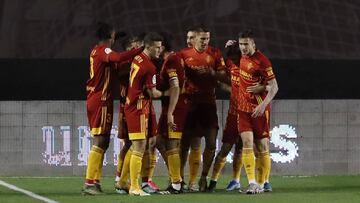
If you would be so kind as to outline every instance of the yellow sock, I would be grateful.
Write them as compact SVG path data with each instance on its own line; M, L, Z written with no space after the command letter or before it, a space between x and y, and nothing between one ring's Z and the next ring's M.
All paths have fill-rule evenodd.
M122 186L126 185L129 178L130 172L130 162L133 149L132 151L131 147L126 154L123 162L123 165L120 178L119 183Z
M86 173L86 183L92 184L94 182L97 171L99 167L100 162L101 162L104 151L104 150L94 145L93 145L90 152L88 156L87 168Z
M131 185L130 190L135 190L140 189L139 184L139 178L141 170L143 155L143 153L133 150L130 161L130 175Z
M143 155L142 162L141 172L142 182L147 182L149 177L148 175L149 173L150 163L149 156L149 152L147 151L145 151Z
M271 163L269 151L264 151L266 152L260 152L259 155L259 160L260 164L259 177L258 183L260 184L264 184L265 180L268 180L268 177L270 173Z
M102 170L104 157L104 153L103 155L102 153L101 160L99 163L98 168L95 174L95 182L100 183L100 181L102 174Z
M255 169L256 171L255 178L256 181L258 184L261 178L260 175L262 174L261 167L260 154L261 153L257 152L255 154Z
M268 167L265 168L266 172L265 170L265 182L268 182L269 183L270 174L271 170L271 161L270 152L267 153L269 153L268 157L266 157L268 160L267 164L268 162Z
M233 159L233 179L239 181L240 181L241 170L243 162L242 161L242 153L236 153L238 154L234 154Z
M200 148L198 149L192 149L190 150L189 161L189 184L195 184L201 159L201 152Z
M148 174L147 174L149 179L153 179L152 178L154 174L154 172L156 165L157 161L156 160L156 152L154 149L154 151L149 153L149 167Z
M119 153L118 157L118 161L116 174L119 178L121 175L122 169L124 161L126 154L125 155L121 153Z
M242 158L245 169L247 176L249 184L250 183L255 183L255 160L254 153L252 148L243 148L242 153Z
M216 157L215 162L213 168L213 170L211 179L215 181L217 181L220 175L221 171L225 165L226 161L226 157Z
M179 150L177 149L173 149L168 151L167 152L168 163L170 178L172 183L178 183L181 181L180 170L180 161Z

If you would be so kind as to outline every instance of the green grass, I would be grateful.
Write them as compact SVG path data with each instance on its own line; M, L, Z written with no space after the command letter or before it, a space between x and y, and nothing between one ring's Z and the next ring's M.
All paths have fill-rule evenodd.
M220 203L245 202L258 203L256 202L269 203L274 202L278 203L285 202L295 203L300 202L310 203L329 202L360 202L360 176L328 176L306 177L272 177L272 185L275 192L256 195L247 195L236 192L227 192L223 189L231 178L228 176L223 176L219 181L216 192L211 194L205 193L198 193L175 195L154 195L147 197L135 197L124 195L119 195L114 192L113 185L113 177L104 177L102 184L106 195L100 196L85 196L81 195L80 191L83 185L83 177L45 178L41 178L23 177L19 178L7 177L0 177L0 179L6 182L59 202L70 203L75 203L84 202L88 203L97 202L101 203L114 202L119 203L138 202L157 203L164 202L168 203L183 202L189 203L192 202L204 202L209 203L213 202ZM0 185L0 203L24 202L28 203L37 202L42 202L25 195L8 189ZM167 177L155 177L155 181L161 186L165 188L167 181ZM242 178L242 182L244 186L246 179Z

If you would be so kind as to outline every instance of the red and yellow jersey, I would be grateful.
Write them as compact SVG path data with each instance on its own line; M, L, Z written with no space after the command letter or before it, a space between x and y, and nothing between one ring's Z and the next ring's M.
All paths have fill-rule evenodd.
M220 71L225 70L225 65L224 60L221 53L219 49L215 48L209 46L204 52L198 52L194 47L182 49L179 54L180 54L184 61L186 74L185 91L193 101L203 103L215 103L215 89L217 82L215 78L208 74L198 74L196 69L206 68L211 69L215 71Z
M150 58L143 53L139 54L141 55L136 56L132 62L131 67L129 79L129 83L126 100L125 109L129 108L140 109L137 108L138 100L146 100L151 101L151 98L145 93L145 89L150 89L156 87L156 66L152 63Z
M170 88L170 80L173 78L178 78L180 90L180 94L179 99L184 99L184 95L182 93L186 90L184 89L185 79L185 74L184 61L180 56L178 53L171 53L166 59L162 67L160 74L160 79L163 87L165 91L166 90ZM162 99L162 105L164 106L168 106L169 104L169 99L170 98L166 97Z
M129 51L119 53L113 51L106 45L96 45L92 50L90 56L90 77L86 83L87 97L89 97L95 94L100 96L102 101L110 100L108 99L113 97L114 72L114 66L112 62L118 62L125 61L132 58L141 52L142 49L136 49Z
M119 78L119 84L120 98L120 102L121 104L125 104L127 92L129 81L130 68L131 66L132 60L128 60L121 63L117 63L117 71L119 75L118 80ZM128 71L127 75L123 70L124 70Z
M230 100L229 113L234 114L238 113L237 112L237 103L239 91L240 82L239 67L235 64L229 59L226 62L227 72L230 73L231 81L231 91Z
M271 80L275 78L272 67L271 63L267 57L258 50L251 56L242 56L240 60L240 67L239 71L240 79L240 85L238 99L238 110L245 112L253 112L254 108L263 101L267 94L265 91L263 93L257 94L250 93L246 91L247 87L255 85L256 83L267 84L267 81Z

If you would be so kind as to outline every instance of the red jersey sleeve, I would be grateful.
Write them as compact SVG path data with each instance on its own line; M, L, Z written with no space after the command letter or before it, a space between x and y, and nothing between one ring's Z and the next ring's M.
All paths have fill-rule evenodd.
M130 60L134 58L137 55L141 53L143 49L142 48L134 49L128 51L120 52L115 52L110 49L111 48L107 48L106 47L105 52L107 55L106 61L109 62L118 62Z
M226 67L225 62L220 50L218 49L216 49L215 56L215 70L218 71L226 70Z
M177 72L180 68L179 66L181 66L179 59L175 54L171 54L165 62L164 64L164 68L163 73L164 79L166 79L170 80L171 78L178 77Z
M272 65L270 61L267 57L266 58L265 56L261 58L261 73L265 80L268 81L274 79L275 77L273 70Z
M234 63L231 59L227 59L225 65L226 63L226 70L229 75L231 72L232 67L236 65Z

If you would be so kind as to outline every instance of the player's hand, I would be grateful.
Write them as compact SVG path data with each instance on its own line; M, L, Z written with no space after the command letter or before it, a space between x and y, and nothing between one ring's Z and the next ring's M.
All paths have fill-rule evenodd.
M213 68L205 67L200 67L196 69L195 69L198 74L208 74L212 76L216 75L215 74L215 70L211 69Z
M225 45L225 49L226 48L235 44L236 43L238 42L235 40L228 40Z
M261 83L255 83L257 84L247 87L246 91L250 93L257 94L261 93L265 90L265 86L260 84Z
M254 110L251 116L254 118L256 118L263 115L265 111L266 107L267 106L263 104L265 103L260 103Z
M174 130L172 131L176 130L176 124L174 122L174 118L172 114L168 114L167 118L168 122L167 121L169 129Z

